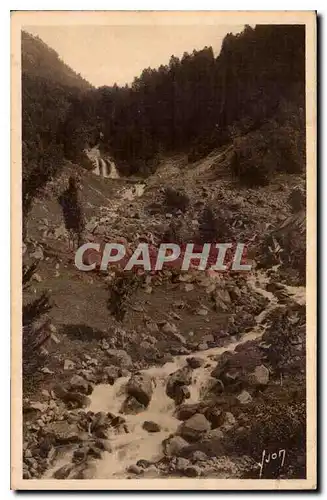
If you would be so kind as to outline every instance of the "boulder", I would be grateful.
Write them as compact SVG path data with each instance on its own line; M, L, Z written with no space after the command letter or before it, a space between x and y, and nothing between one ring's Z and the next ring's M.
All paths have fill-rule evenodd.
M141 468L134 464L132 465L131 465L127 468L127 472L137 475L141 474L142 470Z
M75 375L70 379L69 384L69 390L71 390L79 392L87 395L92 393L93 389L92 385L89 382L79 375Z
M190 404L185 404L181 405L176 409L176 413L175 414L177 419L183 421L187 420L197 413L202 413L202 410L203 406L199 403L194 403Z
M178 456L182 450L184 448L188 446L188 442L180 436L174 436L164 440L162 443L164 454L170 456Z
M110 362L111 363L116 366L127 368L127 369L132 368L132 360L128 353L124 350L116 349L109 349L106 351L109 358Z
M263 386L268 384L269 380L269 370L263 365L261 365L256 367L254 371L250 376L250 380L254 385Z
M64 402L71 407L78 408L88 407L89 406L91 402L90 398L83 394L81 394L77 392L68 391L64 388L59 385L54 388L54 391L57 397L58 397Z
M218 378L219 379L224 371L229 365L230 361L233 356L232 352L228 351L224 351L218 359L217 365L216 366L210 375L214 378Z
M190 458L193 463L198 462L206 461L208 460L208 456L203 451L197 450L193 452Z
M188 366L186 366L169 375L166 387L166 393L170 398L175 400L178 395L180 386L189 386L192 382L192 369Z
M66 464L55 471L52 476L55 479L67 479L74 468L74 464Z
M147 407L151 399L153 392L153 379L149 375L144 373L139 372L134 374L133 374L128 382L126 387L127 393L135 398L138 402Z
M106 439L107 437L107 430L110 424L110 420L105 412L100 411L94 415L90 428L91 432L97 437L101 439Z
M231 412L226 412L224 416L224 420L222 426L221 424L220 430L224 431L228 431L235 427L237 422L234 416Z
M204 360L202 358L196 357L189 357L191 358L187 358L186 360L188 364L192 369L196 369L200 367L204 364Z
M76 424L70 424L66 421L56 421L51 423L47 425L43 428L43 434L53 438L57 444L61 444L68 443L72 443L80 441L82 433Z
M243 390L237 397L237 398L241 404L247 404L251 402L252 401L252 397L247 391Z
M143 424L143 429L150 433L160 432L161 428L156 422L150 421L145 421Z
M205 416L210 423L213 430L223 424L224 418L224 412L220 409L216 407L210 407L212 408L208 408L205 412Z
M183 469L183 474L188 477L197 477L201 475L201 470L200 468L196 466L191 465Z
M211 425L204 415L199 413L197 413L181 424L178 429L178 434L185 439L191 442L197 441L207 432L211 429Z
M183 472L189 465L190 467L190 463L188 459L182 457L178 457L180 458L177 458L175 466L175 470L178 472Z
M214 291L212 296L215 304L215 307L216 311L222 312L226 312L229 308L231 303L231 299L228 291L227 290L222 288L223 289L217 289Z
M103 371L104 376L110 385L113 385L116 379L119 378L119 374L120 368L116 366L112 365L104 368Z
M123 403L120 410L120 413L129 414L137 414L145 410L145 406L138 401L134 396L128 396Z

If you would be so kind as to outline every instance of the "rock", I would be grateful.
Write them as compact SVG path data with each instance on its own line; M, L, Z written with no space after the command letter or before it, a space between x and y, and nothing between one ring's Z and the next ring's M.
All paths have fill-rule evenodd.
M65 359L64 364L64 370L69 370L74 369L75 365L76 364L72 361L68 359Z
M68 391L64 388L60 386L56 386L55 389L55 393L57 397L58 397L68 405L76 408L80 408L87 407L89 406L91 402L90 398L85 395L75 392Z
M42 282L42 278L38 273L34 273L33 276L33 280L38 282Z
M174 333L172 337L173 337L174 340L176 340L181 343L184 344L186 343L186 339L185 338L182 334L178 333Z
M109 349L106 351L110 361L113 365L119 366L123 366L123 367L128 369L132 367L132 360L128 353L124 350L114 349Z
M151 465L146 469L144 470L143 475L144 478L155 478L159 476L160 476L160 472L155 465Z
M199 467L193 466L187 466L183 471L184 475L188 477L197 477L201 475L201 470Z
M223 431L228 431L232 429L236 424L236 420L234 416L231 412L226 412L224 417L224 421L221 427L219 428Z
M196 462L207 461L208 460L208 456L203 451L197 450L193 452L191 456L191 460L192 462ZM209 432L211 432L210 430Z
M153 333L157 333L159 332L159 328L157 324L155 322L151 321L150 321L146 323L146 327L149 332Z
M209 349L207 348L209 348L207 343L203 342L199 344L198 345L197 347L199 351L204 351Z
M91 432L95 434L98 438L106 439L107 435L107 433L106 432L110 424L110 420L105 412L101 411L95 414L92 420L90 427Z
M106 439L101 439L99 438L95 440L94 445L96 447L103 451L105 451L111 453L112 451L112 446L108 440Z
M207 316L208 312L208 309L204 308L199 308L196 312L197 315L203 316Z
M61 343L60 342L60 340L57 335L54 334L56 333L51 333L50 336L52 341L53 341L57 344Z
M37 260L42 260L44 259L44 255L42 247L36 247L35 251L34 252L30 254L30 257Z
M192 358L187 358L186 360L188 364L192 369L196 369L200 367L204 364L205 361L201 358L197 357L190 357Z
M247 404L251 402L252 401L252 397L247 391L243 390L237 397L237 398L241 404Z
M242 293L239 287L237 286L233 286L229 291L230 299L231 297L232 301L236 301L240 299L242 295Z
M213 293L213 298L215 305L216 312L217 311L221 312L225 312L228 310L231 303L231 299L228 291L227 290L222 288L223 289L216 289Z
M175 396L174 400L176 405L178 405L182 404L185 400L190 398L190 392L187 386L176 386Z
M147 407L151 399L153 392L153 379L147 374L138 372L138 373L132 375L126 386L127 393L132 396L135 397L138 402Z
M162 329L163 333L170 334L176 334L178 333L178 329L175 324L167 322L162 326Z
M103 372L105 377L110 385L113 385L117 378L119 378L119 367L112 365L113 366L108 366L103 369Z
M128 396L123 403L120 410L120 413L129 414L137 414L145 410L145 406L140 403L134 396Z
M29 402L28 406L25 406L24 404L24 411L27 410L36 410L42 413L46 411L47 407L47 404L37 401L35 402Z
M67 479L74 468L74 465L72 464L67 464L58 469L54 472L52 477L55 479Z
M208 344L213 344L215 343L215 339L213 335L212 334L208 334L202 337L202 341Z
M169 375L166 387L166 393L170 398L175 400L178 395L178 387L191 385L192 381L192 369L188 366L186 366Z
M77 442L81 440L81 432L76 424L69 424L67 421L64 420L60 421L56 421L49 424L43 428L43 434L52 437L58 444L71 443Z
M211 375L214 379L215 378L219 379L224 371L229 365L231 358L233 358L233 354L229 351L224 351L218 359L218 362L214 370L212 371Z
M94 463L91 463L87 461L80 464L82 465L77 466L71 474L69 479L93 479L96 471L96 467Z
M76 465L76 463L80 463L83 461L85 461L89 450L89 448L85 446L83 447L78 449L74 451L72 460Z
M101 342L101 348L105 350L110 349L110 345L109 344L105 338L103 338Z
M203 438L203 442L212 442L216 440L222 440L224 436L224 434L222 430L218 428L215 428L206 433Z
M141 459L137 461L136 465L139 467L144 468L144 469L149 467L150 465L151 467L152 462L149 461L144 459Z
M181 457L179 457L178 459L177 457L175 468L177 472L183 472L185 468L187 468L190 464L189 460L185 458Z
M178 434L182 436L185 439L189 441L198 441L204 434L210 430L211 426L209 422L203 414L197 413L189 419L185 421L179 426L178 430Z
M172 456L178 456L183 448L184 448L188 446L188 442L180 436L173 436L173 437L165 439L162 444L165 455Z
M203 406L199 403L194 403L190 404L183 404L178 407L175 414L176 418L183 421L187 420L197 413L201 413L203 408Z
M142 471L142 469L136 465L134 464L132 465L127 468L127 472L137 475L140 475Z
M91 394L93 390L93 388L91 384L82 377L78 375L75 375L70 379L69 384L69 389L71 390L75 390L81 393L86 394Z
M211 407L206 410L205 415L207 419L211 424L212 429L214 429L222 425L224 421L224 412L220 409L216 407Z
M158 424L152 421L145 421L143 424L143 429L150 433L160 432L161 428Z
M192 291L194 289L194 285L191 283L186 283L184 287L185 291L188 292Z
M253 374L251 374L250 378L252 383L256 385L267 385L269 381L269 370L263 365L261 365L256 367Z

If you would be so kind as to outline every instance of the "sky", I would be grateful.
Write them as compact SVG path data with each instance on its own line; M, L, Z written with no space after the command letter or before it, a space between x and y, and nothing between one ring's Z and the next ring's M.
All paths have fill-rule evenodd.
M119 85L131 84L135 76L139 76L143 69L148 67L155 68L168 63L172 54L180 58L183 53L201 49L205 46L212 46L216 55L219 53L224 36L229 32L237 33L243 30L244 25L202 25L171 25L153 26L149 25L111 26L90 25L54 26L31 26L22 28L30 33L39 37L59 54L60 58L75 71L80 74L94 86L111 85L115 83Z

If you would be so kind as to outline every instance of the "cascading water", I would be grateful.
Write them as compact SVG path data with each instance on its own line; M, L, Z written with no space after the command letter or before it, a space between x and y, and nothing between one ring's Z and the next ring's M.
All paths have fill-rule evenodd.
M175 402L166 395L166 385L169 375L185 365L187 356L176 356L173 362L166 363L163 367L152 367L143 371L156 380L156 386L150 404L146 410L136 415L123 415L130 433L124 434L113 434L111 441L113 452L106 452L97 465L96 478L102 479L115 478L121 478L126 476L126 468L136 462L140 458L153 461L160 457L162 453L162 441L175 431L180 423L174 416ZM214 348L196 353L194 355L205 360L204 364L193 372L193 378L188 403L196 403L200 401L202 392L205 388L210 378L210 373L216 364L215 357L227 350L233 351L239 344L252 340L262 335L264 330L263 323L266 316L276 304L277 300L273 294L256 285L254 280L250 283L256 291L261 293L270 300L268 307L258 315L256 327L239 341L231 343L227 346ZM89 409L95 412L99 411L112 412L117 415L126 396L124 388L129 377L118 379L113 386L103 384L96 387L91 397L92 401ZM159 424L161 431L157 433L149 433L141 427L146 420L153 421ZM264 275L260 275L259 280L263 285L265 281Z
M160 367L154 366L142 371L152 377L156 385L149 405L146 410L135 415L129 415L123 414L129 432L116 434L113 430L109 437L113 452L104 452L102 460L97 461L95 478L99 479L120 478L126 477L126 468L141 459L154 461L162 456L162 441L175 431L181 422L174 417L175 402L166 395L166 385L169 375L185 365L187 356L176 356L174 360ZM261 337L265 329L264 323L267 315L278 303L276 297L263 288L269 280L264 274L258 274L249 281L253 289L268 298L270 304L256 317L256 326L252 331L244 335L240 340L223 347L217 347L196 353L192 355L205 360L204 364L193 371L193 376L188 403L198 403L202 398L202 391L206 388L212 370L216 365L216 356L227 350L232 351L240 344ZM119 416L122 404L126 397L125 386L130 377L117 379L114 385L101 384L95 387L91 397L91 403L89 409L94 412L111 412ZM301 287L284 287L298 303L305 303L305 288ZM159 424L161 431L156 433L149 433L141 427L145 421L153 421Z

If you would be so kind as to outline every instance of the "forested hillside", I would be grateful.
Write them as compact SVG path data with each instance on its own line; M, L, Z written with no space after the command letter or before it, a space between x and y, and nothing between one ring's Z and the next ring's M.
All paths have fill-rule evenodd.
M234 155L230 167L234 176L246 184L254 185L267 184L275 171L302 172L305 162L305 118L304 113L305 75L305 34L303 26L290 25L260 25L253 28L247 25L241 34L225 36L220 54L216 59L210 46L191 54L185 53L181 59L172 56L168 64L157 69L146 68L131 86L119 87L115 84L95 89L60 60L58 55L40 40L26 33L22 33L23 83L23 167L24 177L23 190L24 212L28 212L32 200L50 177L57 173L64 157L76 163L80 163L84 148L98 143L101 136L101 148L113 156L122 174L148 175L155 170L161 158L175 152L188 153L189 161L196 161L221 145L233 143Z
M23 201L24 215L27 215L33 200L49 179L59 171L63 161L64 155L63 139L60 135L60 131L66 119L68 109L75 98L84 94L92 86L78 75L61 60L56 52L39 39L25 32L22 32L22 129L23 179Z
M303 26L267 25L253 28L246 26L241 34L235 35L229 34L225 37L220 54L216 59L210 46L191 54L185 53L181 59L172 56L168 64L157 69L146 68L130 87L107 86L90 92L86 98L76 100L70 108L65 126L65 137L69 138L67 154L73 157L86 140L94 140L100 127L104 133L104 146L109 148L120 165L121 169L127 173L145 172L150 173L155 167L160 154L178 151L189 151L191 161L205 155L216 147L268 124L268 136L274 128L274 142L290 156L293 170L300 169L299 149L300 135L303 141L304 115L305 34ZM292 135L296 144L288 143L276 132L282 126L291 140ZM276 144L266 144L267 138L259 137L263 149L276 148Z

